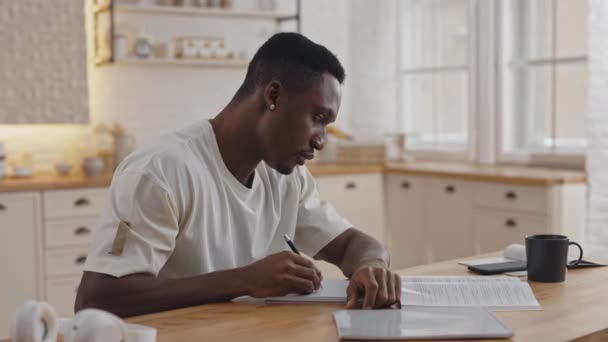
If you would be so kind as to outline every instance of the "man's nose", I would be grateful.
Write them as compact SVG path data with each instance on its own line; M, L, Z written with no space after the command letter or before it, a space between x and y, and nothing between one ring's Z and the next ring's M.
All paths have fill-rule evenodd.
M325 141L326 132L326 128L324 126L320 132L313 137L312 141L312 145L313 149L319 150L323 149Z

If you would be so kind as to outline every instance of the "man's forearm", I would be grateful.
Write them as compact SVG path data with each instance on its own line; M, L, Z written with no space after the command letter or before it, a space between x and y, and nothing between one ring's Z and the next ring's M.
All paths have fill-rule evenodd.
M248 291L247 285L239 275L239 269L232 269L223 271L213 272L193 277L178 279L161 279L150 275L140 274L130 275L120 278L85 271L76 302L76 311L86 308L96 308L108 311L122 317L132 316L208 303L224 302L240 296L246 295Z
M355 271L360 267L364 265L376 265L385 267L389 267L390 261L389 253L383 245L374 239L362 233L358 232L350 238L342 259L341 268L345 275L350 278Z

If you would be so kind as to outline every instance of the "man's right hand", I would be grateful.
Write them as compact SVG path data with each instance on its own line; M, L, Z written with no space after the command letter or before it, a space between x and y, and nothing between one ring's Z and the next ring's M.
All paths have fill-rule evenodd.
M309 293L317 290L320 286L322 278L321 272L315 267L311 260L288 251L284 251L269 256L242 268L248 289L247 294L252 297L261 298L286 295L290 293Z

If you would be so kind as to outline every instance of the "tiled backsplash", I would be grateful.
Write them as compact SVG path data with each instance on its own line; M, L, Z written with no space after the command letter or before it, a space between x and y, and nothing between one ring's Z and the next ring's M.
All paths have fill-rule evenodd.
M27 153L31 154L32 160L32 165L36 171L45 170L52 170L56 162L61 161L67 161L73 163L79 163L84 156L90 155L95 153L95 140L90 128L86 125L42 125L12 126L0 125L0 140L4 145L7 158L7 166L11 166L17 163L21 163L22 156Z

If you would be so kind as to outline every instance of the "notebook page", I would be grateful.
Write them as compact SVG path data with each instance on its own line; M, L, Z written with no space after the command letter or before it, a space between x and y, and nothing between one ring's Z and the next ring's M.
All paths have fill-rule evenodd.
M540 306L527 282L522 282L516 278L501 276L494 277L486 276L482 277L476 276L404 276L402 280L402 305L415 306L480 306L496 311L540 310Z

